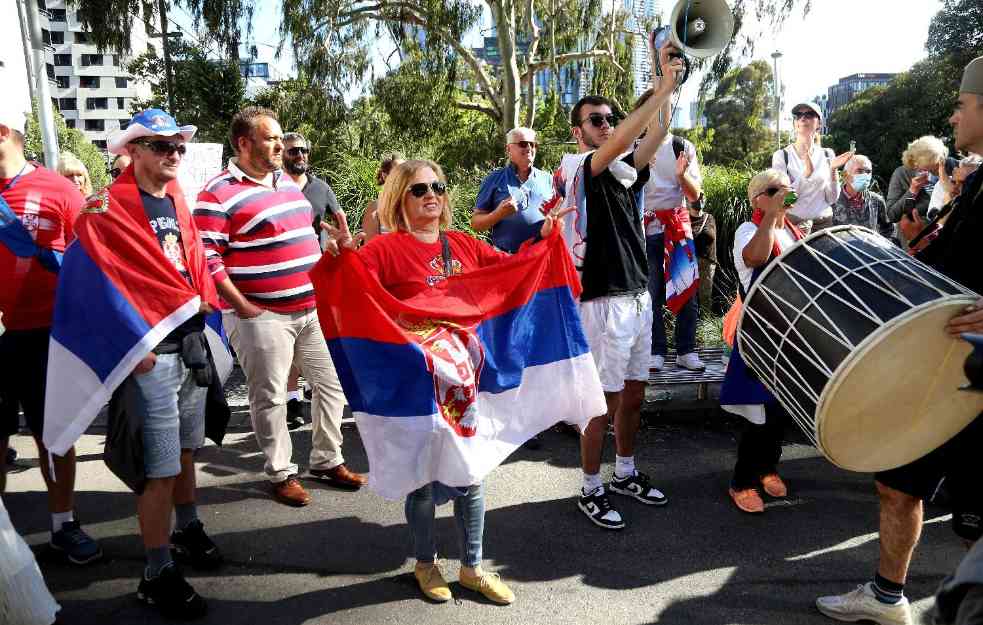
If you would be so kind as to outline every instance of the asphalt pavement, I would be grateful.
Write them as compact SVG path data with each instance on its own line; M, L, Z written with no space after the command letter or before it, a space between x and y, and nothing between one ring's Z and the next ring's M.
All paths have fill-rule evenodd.
M815 596L848 591L873 575L877 556L877 504L871 476L837 470L792 430L780 468L792 491L787 499L770 501L763 516L739 513L726 496L739 422L722 416L657 419L639 434L637 462L670 499L666 507L653 509L612 494L629 527L621 532L607 532L591 525L575 507L580 478L577 440L563 432L547 432L541 451L520 449L486 479L485 567L502 575L518 596L513 606L499 607L452 582L455 601L440 605L423 600L415 585L402 502L389 502L366 490L352 493L305 480L314 500L306 509L288 508L272 501L239 387L232 397L236 408L230 433L221 449L210 443L198 454L199 512L207 530L225 554L227 565L213 573L187 572L189 580L210 604L204 624L280 625L425 623L550 624L832 624L813 608ZM134 598L143 563L133 495L105 467L101 458L104 428L98 421L78 443L77 513L87 531L100 541L106 560L81 568L56 561L45 547L49 524L44 490L31 438L21 435L10 439L20 456L3 499L19 532L34 546L50 588L62 606L61 621L67 625L167 623ZM950 529L947 511L930 505L906 592L919 619L927 617L938 582L955 567L964 550ZM457 543L450 504L439 509L438 532L448 580L457 580ZM344 450L351 469L369 470L355 425L346 424ZM311 445L309 425L292 433L295 460L304 466ZM609 477L613 463L613 439L609 436L602 473Z

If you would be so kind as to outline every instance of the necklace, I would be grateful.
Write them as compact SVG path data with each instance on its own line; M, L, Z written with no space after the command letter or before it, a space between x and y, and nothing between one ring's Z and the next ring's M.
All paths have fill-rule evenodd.
M27 167L28 163L26 161L25 163L17 174L6 184L2 190L0 190L0 194L5 192L14 186L24 172Z

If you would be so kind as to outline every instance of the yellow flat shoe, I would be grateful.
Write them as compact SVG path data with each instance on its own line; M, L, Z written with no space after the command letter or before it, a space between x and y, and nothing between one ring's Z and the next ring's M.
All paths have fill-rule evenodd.
M418 564L415 566L414 575L423 594L432 600L440 602L445 602L452 599L452 594L447 584L437 563Z
M473 576L468 574L462 570L459 580L460 584L466 588L480 593L493 602L503 605L507 605L513 603L515 599L515 595L501 580L500 576L495 573L485 573L480 576Z

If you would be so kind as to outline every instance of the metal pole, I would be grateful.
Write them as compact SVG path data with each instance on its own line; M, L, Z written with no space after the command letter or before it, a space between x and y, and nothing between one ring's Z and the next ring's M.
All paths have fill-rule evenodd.
M38 116L44 155L45 166L50 169L55 169L58 164L59 149L54 124L54 117L44 54L44 47L41 32L37 3L32 0L26 0L25 5L28 21L30 40L34 61L34 77L36 81Z
M774 78L773 82L775 91L775 107L776 129L776 142L778 151L782 149L782 144L780 130L781 100L781 89L778 68L778 62L782 55L781 51L776 51L771 55L774 60Z
M32 103L35 99L35 87L31 79L33 75L33 63L31 57L31 48L29 43L30 39L23 7L22 0L16 0L18 15L18 20L22 38L22 44L25 61L25 66L27 70L28 80L29 96Z
M168 113L172 115L176 115L174 100L173 79L172 75L170 51L169 36L167 21L167 0L158 0L158 5L161 22L161 30L163 54L168 104L169 108Z

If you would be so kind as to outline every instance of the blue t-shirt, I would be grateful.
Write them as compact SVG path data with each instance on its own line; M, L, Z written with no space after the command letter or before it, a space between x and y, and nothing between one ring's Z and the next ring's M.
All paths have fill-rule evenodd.
M515 201L518 212L500 221L491 230L492 243L500 249L512 253L516 253L522 243L535 237L539 232L544 216L541 211L541 206L553 196L552 176L546 171L533 167L526 181L522 183L518 178L515 166L510 164L505 167L494 171L483 180L477 196L475 211L485 213L493 212L502 201L511 196Z

